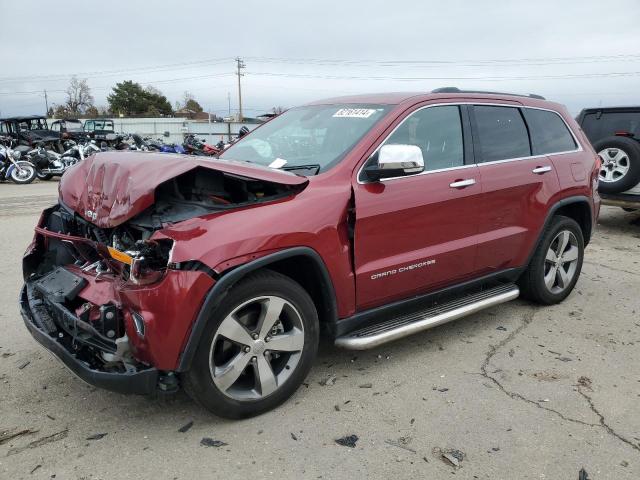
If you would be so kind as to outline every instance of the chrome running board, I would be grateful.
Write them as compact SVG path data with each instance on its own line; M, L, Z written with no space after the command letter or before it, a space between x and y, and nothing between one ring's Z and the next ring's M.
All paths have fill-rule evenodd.
M383 344L442 324L477 312L489 307L510 301L519 296L519 288L513 284L506 284L466 295L447 302L435 305L425 309L407 314L365 327L337 338L335 342L335 346L355 350L363 350L375 347Z

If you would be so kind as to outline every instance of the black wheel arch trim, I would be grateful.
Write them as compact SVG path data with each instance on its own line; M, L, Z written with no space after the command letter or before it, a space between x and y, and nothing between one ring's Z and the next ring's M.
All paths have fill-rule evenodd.
M221 276L208 293L192 327L185 347L179 359L177 371L182 372L189 370L199 344L200 339L211 316L231 287L244 277L252 272L288 258L299 256L304 256L312 260L316 265L320 274L323 289L328 300L330 321L337 319L337 304L332 280L327 268L321 256L313 249L309 247L291 247L262 257L239 266Z
M589 210L589 223L590 221L589 229L584 236L584 245L586 246L589 242L594 226L595 219L594 218L594 213L591 204L586 196L572 196L560 200L551 206L548 212L535 244L530 253L525 264L525 267L529 265L534 254L542 241L546 229L559 209L566 206L579 203L586 204Z

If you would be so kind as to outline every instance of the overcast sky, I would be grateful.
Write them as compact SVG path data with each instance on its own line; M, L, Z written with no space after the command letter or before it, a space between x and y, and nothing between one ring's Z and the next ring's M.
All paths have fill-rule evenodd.
M160 89L173 104L188 89L206 110L226 115L228 92L233 112L238 105L234 57L241 56L247 65L242 78L245 115L259 114L275 106L287 107L328 96L381 91L422 91L444 86L540 94L566 104L573 114L588 106L640 104L640 13L638 0L619 0L614 3L588 0L576 1L433 1L379 0L269 1L244 0L229 2L137 0L98 2L82 0L41 1L31 0L0 0L0 115L44 113L43 89L49 91L49 105L65 102L64 91L72 74L87 78L97 105L106 105L106 97L114 83L128 79Z

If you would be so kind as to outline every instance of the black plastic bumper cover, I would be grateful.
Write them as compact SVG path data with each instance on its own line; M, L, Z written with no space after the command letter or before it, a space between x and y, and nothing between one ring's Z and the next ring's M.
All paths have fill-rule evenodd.
M150 394L157 390L159 372L154 368L132 373L119 373L105 372L92 369L85 363L80 360L71 352L54 338L38 327L38 323L34 317L38 313L29 304L25 284L21 291L19 300L21 313L27 328L35 340L61 360L74 374L87 383L100 388L124 394Z

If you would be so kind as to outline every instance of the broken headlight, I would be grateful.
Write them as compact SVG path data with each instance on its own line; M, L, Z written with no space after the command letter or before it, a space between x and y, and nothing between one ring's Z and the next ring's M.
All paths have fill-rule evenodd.
M111 258L126 265L122 272L128 280L137 285L145 285L157 282L162 278L170 261L171 249L174 241L162 239L163 240L141 240L136 242L130 250L122 251L112 247L107 248Z

